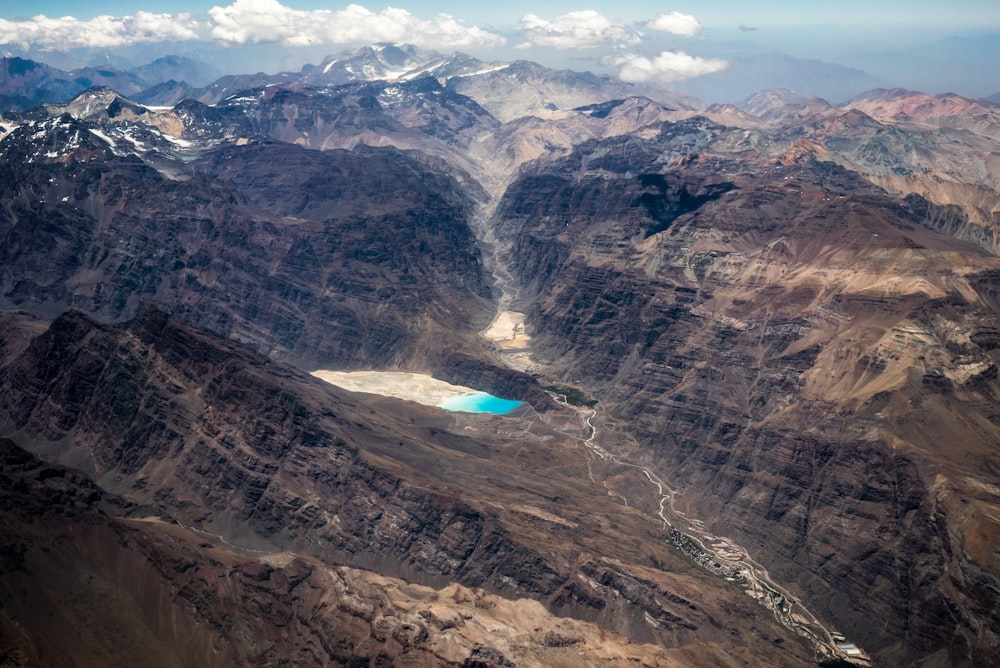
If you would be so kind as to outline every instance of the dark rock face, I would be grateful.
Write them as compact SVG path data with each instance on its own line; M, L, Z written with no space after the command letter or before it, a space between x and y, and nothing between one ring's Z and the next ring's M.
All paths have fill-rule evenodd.
M995 469L999 428L985 416L998 413L992 334L998 320L985 277L997 260L967 244L940 236L923 225L924 218L840 168L818 162L785 168L712 158L713 145L729 141L730 130L687 122L652 140L626 138L583 144L571 156L524 172L499 204L496 226L511 243L510 264L521 282L537 353L554 372L608 402L659 462L657 469L682 489L676 504L762 556L773 573L798 584L810 606L890 664L904 665L933 656L972 665L992 655L998 639L996 610L983 604L982 591L1000 592L1000 562L967 545L982 528L962 505L982 496L982 487L953 461L952 443L961 442L964 455ZM959 290L949 276L965 265L975 267ZM944 346L930 345L946 321L953 327Z
M243 352L238 347L186 328L156 311L145 311L126 329L100 328L76 313L60 318L3 375L11 391L3 407L8 429L33 434L49 442L71 437L78 444L67 457L83 457L107 485L155 503L185 522L221 527L245 527L264 540L283 544L318 541L332 551L383 555L406 563L420 553L423 571L456 577L462 574L476 585L493 577L478 570L488 560L470 557L475 545L493 557L518 554L497 524L462 504L416 488L372 466L358 453L360 443L389 440L375 424L360 423L357 407L344 406L347 415L322 414L301 394L331 392L314 381L289 370L271 371L266 360ZM541 570L537 589L552 589L551 574ZM276 484L276 475L292 484ZM329 463L319 467L317 456Z
M21 166L4 161L3 196L9 203L2 213L4 297L18 306L42 310L70 306L111 320L129 317L143 304L156 304L216 331L307 364L376 365L428 357L421 339L438 330L468 333L487 318L488 294L476 243L466 224L470 206L450 179L422 167L394 149L322 153L283 144L230 147L208 155L195 169L199 174L184 183L173 182L135 161L105 154L104 158ZM63 142L70 136L93 137L84 126L69 121L52 140Z
M751 608L741 592L725 590L705 576L695 576L705 597L696 605L658 572L634 562L643 551L656 550L677 569L685 566L662 547L662 538L645 517L626 507L601 511L610 521L582 525L573 533L548 524L545 533L565 536L541 551L536 526L510 510L548 497L557 488L569 508L584 508L605 493L553 472L518 475L488 441L479 443L448 429L448 418L432 410L399 403L387 412L208 333L185 326L156 310L145 310L125 326L101 326L75 312L57 318L47 332L13 355L0 370L2 433L15 434L38 453L88 469L102 485L147 510L255 550L288 551L330 559L430 583L457 582L541 600L558 609L641 640L679 646L698 638L724 638L740 653L756 654L756 643L729 637L716 620L726 607ZM259 564L239 568L238 580L250 591L263 587L285 601L286 572L276 573ZM612 561L592 555L606 553L619 531L631 537ZM755 620L754 633L782 637L786 633L768 619ZM780 659L794 665L802 649L792 642ZM192 588L192 596L211 597L213 589ZM512 479L518 486L499 496Z
M141 123L122 128L92 125L65 115L20 127L2 141L4 192L10 203L0 215L0 234L4 236L2 289L5 303L50 316L69 306L110 321L129 317L148 303L304 367L399 367L433 371L445 379L465 381L474 377L482 390L526 400L542 411L552 404L532 378L494 365L477 334L490 318L490 291L469 219L483 194L472 180L432 156L388 148L310 151L285 143L228 144L184 165L155 151L142 154L145 162L168 167L162 174L142 163L102 132L140 136ZM191 137L204 132L208 142L284 132L262 116L306 104L316 124L340 127L333 117L358 100L366 85L349 86L338 106L329 95L275 92L246 104L235 99L217 109L191 102L178 106L176 116ZM416 131L386 115L392 126L420 143L457 141L487 115L468 100L422 82L410 82L402 94L377 103L406 118ZM118 99L112 93L95 102L106 117ZM356 118L378 125L378 114L356 107ZM384 82L364 94L371 98L384 93ZM341 128L348 137L362 129L349 123ZM315 127L301 128L322 144Z
M507 578L524 591L544 595L557 591L567 576L523 544L515 544L494 515L482 513L458 499L416 486L373 463L360 451L389 442L405 427L371 420L370 411L339 401L336 392L290 369L272 369L269 363L230 344L182 326L156 311L145 311L126 328L101 328L76 313L61 317L3 373L6 397L1 408L7 433L25 433L45 451L45 442L73 442L59 457L90 467L104 484L184 522L251 543L323 554L365 566L500 588Z
M476 635L476 612L497 606L497 598L453 585L449 592L392 581L358 569L331 566L313 557L289 555L247 556L172 522L150 517L157 509L138 507L102 490L79 471L42 462L7 439L0 439L0 596L0 652L8 666L130 665L165 666L247 666L289 661L301 665L365 665L403 662L418 666L456 665L465 657L473 665L489 665L503 657L491 638ZM573 642L580 650L580 638L549 631L540 647L557 647L559 642ZM443 653L431 635L448 628L453 632L451 650Z

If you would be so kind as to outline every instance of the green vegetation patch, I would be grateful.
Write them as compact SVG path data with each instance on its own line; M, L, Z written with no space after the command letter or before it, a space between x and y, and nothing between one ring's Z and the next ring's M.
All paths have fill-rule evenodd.
M545 390L558 395L562 395L567 403L575 406L591 408L597 404L598 400L591 397L577 388L551 385L549 386L543 386Z

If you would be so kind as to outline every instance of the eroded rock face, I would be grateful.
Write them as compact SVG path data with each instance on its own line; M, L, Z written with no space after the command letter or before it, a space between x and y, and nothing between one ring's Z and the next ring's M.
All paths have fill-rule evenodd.
M51 318L69 306L122 326L100 326L77 313L60 318L41 336L38 320L0 331L0 423L36 452L88 470L105 488L250 549L293 550L309 557L283 565L249 560L230 563L223 586L207 566L205 583L185 579L201 616L224 628L228 612L203 601L218 598L275 613L303 634L324 635L341 623L352 646L287 645L304 663L365 657L390 662L402 653L473 665L518 663L518 657L467 635L454 652L422 650L450 629L386 609L385 582L344 604L346 617L291 622L289 608L319 609L295 589L360 591L368 580L326 570L329 558L434 585L456 581L538 601L626 636L684 650L708 644L751 665L804 661L803 648L738 591L726 589L666 548L662 512L683 528L686 516L743 545L815 613L890 664L986 664L998 654L996 519L1000 325L996 249L993 116L965 124L947 120L957 100L933 100L934 132L900 120L925 102L836 110L816 100L759 99L755 118L718 108L711 117L746 124L741 130L690 115L616 87L613 101L591 104L609 82L520 64L441 87L436 81L361 83L320 91L285 85L247 91L214 108L190 101L161 116L100 90L56 110L39 110L0 141L0 283L5 303ZM398 402L352 397L142 306L152 304L276 358L306 367L407 368L521 400L556 414L550 422L461 422ZM594 415L561 414L532 377L501 369L476 334L488 323L494 304L471 227L505 251L497 275L524 307L540 374L601 401ZM226 658L255 663L273 656L255 637L282 644L248 619L240 619L246 642L226 636ZM585 634L547 628L522 654L544 663L535 652L583 645ZM502 126L457 89L466 86L504 119L534 110L557 119L519 118ZM491 226L473 217L532 158L504 195ZM101 524L102 546L126 532Z
M180 520L210 527L248 526L262 540L325 542L331 551L379 553L393 559L421 553L428 571L454 576L465 561L480 535L500 529L469 508L417 489L365 462L359 453L359 443L389 438L368 433L378 426L361 421L357 406L346 409L354 418L320 413L301 393L337 393L288 370L275 377L265 360L169 320L160 312L145 310L129 329L100 328L78 314L61 317L4 374L11 387L11 401L3 406L9 426L53 442L73 434L76 445L64 454L90 465L105 484L164 506ZM425 552L429 544L419 535L425 526L453 537L443 551ZM355 511L341 517L334 509L345 504ZM274 484L275 475L299 484ZM398 506L396 514L385 515L387 504ZM505 539L501 534L492 540L502 546Z
M148 516L157 509L139 507L104 491L78 471L40 461L7 439L0 441L0 515L5 531L0 537L0 651L8 666L122 665L173 666L247 666L286 661L305 666L406 662L409 666L507 665L538 661L550 666L584 658L605 665L696 665L714 652L691 656L652 645L637 644L585 622L554 617L536 601L507 599L455 584L434 589L288 552L252 555L164 519Z
M991 285L998 260L970 244L940 235L926 225L926 209L892 199L841 168L813 161L786 167L712 156L739 131L685 121L650 140L627 138L582 144L570 157L523 172L498 207L496 228L508 236L510 259L530 306L529 331L546 368L608 402L616 418L633 430L666 479L680 487L676 508L706 521L713 533L734 537L761 557L773 574L797 584L815 610L891 664L928 659L976 663L994 655L1000 620L987 601L1000 592L1000 561L977 546L985 527L987 471L996 467L1000 392L992 334L1000 326Z
M63 315L27 346L16 346L0 372L2 433L15 435L37 453L87 469L101 485L156 513L250 550L310 555L436 586L454 582L539 601L558 611L634 639L690 651L693 643L716 642L750 661L777 641L779 660L793 666L809 651L737 590L693 569L666 547L662 525L627 505L607 507L607 489L586 480L589 467L570 439L531 421L517 427L526 434L513 442L498 429L460 427L443 411L388 399L375 401L347 393L150 309L125 326L100 326L78 313ZM222 589L238 599L262 587L284 602L292 573L275 573L260 564L239 568L240 590ZM531 431L539 431L538 452L523 455L527 468L513 456ZM747 615L746 636L721 621L731 609ZM398 625L406 645L430 642L418 629ZM203 590L193 586L193 596L212 598L213 580ZM567 636L556 634L545 647L563 647Z
M132 316L143 304L153 304L261 350L312 368L370 367L407 365L413 368L451 367L439 361L454 354L456 373L478 355L488 391L521 390L517 396L545 405L544 395L525 378L486 364L485 349L476 346L476 331L488 322L490 292L468 220L473 204L452 179L421 165L392 148L320 153L281 143L231 147L207 155L194 169L199 174L185 182L171 181L132 158L117 157L82 124L69 118L52 122L51 139L69 147L74 136L82 143L63 160L4 161L3 265L3 289L5 301L44 314L70 306L112 321ZM13 139L7 143L7 152L35 150Z

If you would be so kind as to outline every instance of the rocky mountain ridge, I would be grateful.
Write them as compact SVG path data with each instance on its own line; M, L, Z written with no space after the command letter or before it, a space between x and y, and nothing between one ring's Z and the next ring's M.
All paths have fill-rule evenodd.
M224 615L228 602L212 602L219 577L236 580L222 590L280 616L289 604L288 584L328 572L330 561L374 570L441 589L449 582L492 589L512 599L537 598L557 612L591 622L629 638L680 649L678 653L638 648L657 665L697 664L727 652L751 661L764 649L753 636L774 640L781 661L793 666L804 658L804 648L741 593L688 566L663 543L663 529L641 513L624 506L603 508L604 488L581 484L589 467L569 438L534 422L535 436L512 439L488 417L468 423L416 404L354 396L151 310L123 326L99 326L78 314L61 315L44 334L5 359L2 370L4 430L51 459L77 464L102 485L142 505L142 509L109 511L136 517L152 509L205 537L221 535L182 570L162 572L161 579L185 582L188 568L209 578L207 591L191 582L183 587L197 598L194 617ZM357 581L371 577L342 571L355 585L316 581L307 587L337 600L333 619L346 619L351 630L335 633L333 646L316 647L309 632L274 640L277 649L342 654L378 652L382 647L350 646L370 633L384 643L394 625L393 638L416 653L442 642L427 624L388 620L372 627L359 623L394 614L348 592L355 586L379 595ZM559 647L613 656L616 639L587 650L580 625L571 636L536 610L536 640L527 643L527 652ZM218 554L236 544L250 554L275 554L282 566L237 560L239 571L227 576L219 568L236 557ZM242 652L261 651L224 629L188 648L204 663L204 644L216 643ZM718 621L727 609L741 609L754 618L752 636L734 633ZM178 559L170 542L198 539L147 520L139 532L169 533L167 566ZM542 471L512 467L510 455L529 440L535 451L525 458ZM15 564L12 573L34 574L34 560ZM187 613L167 632L179 633L193 621ZM23 555L34 546L14 539L12 552ZM630 536L627 549L613 548L623 534ZM587 520L592 508L603 520L595 525ZM696 649L707 639L719 649ZM505 643L491 662L511 650ZM538 540L545 535L561 537L557 542ZM255 593L253 582L271 583ZM662 570L649 567L651 553ZM518 494L503 491L516 483Z
M989 665L1000 637L996 507L998 301L996 119L986 102L881 90L839 106L788 91L766 91L737 107L680 104L524 63L463 76L348 82L257 81L212 105L194 100L155 110L104 89L0 120L2 304L48 319L71 307L85 312L11 327L4 338L2 433L37 453L89 471L100 486L248 549L301 552L310 571L360 587L372 577L321 570L336 562L439 588L448 582L541 601L551 610L666 649L650 662L709 665L727 653L752 666L779 646L778 660L801 666L812 652L791 633L839 630L888 665ZM181 323L200 326L299 368L376 368L420 371L530 403L525 416L481 424L384 399L349 397ZM504 352L480 337L498 305L525 312L521 372L504 367ZM727 555L768 575L777 589L758 607L747 575L719 576ZM384 48L365 52L372 74L428 64ZM342 77L346 61L330 59L321 69ZM362 623L352 643L378 631ZM449 629L440 627L421 642L438 642Z
M980 552L977 559L953 542L953 535L982 532L993 502L981 496L1000 437L996 427L997 365L991 337L1000 325L991 295L998 259L984 250L933 230L933 207L913 199L900 203L841 167L805 161L787 167L726 159L728 145L745 137L744 131L693 120L665 126L655 138L624 137L580 144L567 158L524 170L498 205L496 227L508 233L509 265L519 279L538 366L615 407L609 417L631 426L641 455L671 482L671 521L683 528L688 512L700 517L714 535L731 536L808 592L832 591L824 615L883 659L904 664L924 659L934 644L953 662L968 650L986 659L997 620L980 622L997 590L995 556ZM878 638L866 621L872 614L901 623ZM899 583L871 596L880 578ZM849 610L861 599L866 612ZM952 615L969 620L952 627Z
M142 662L148 665L252 665L288 659L316 665L405 660L410 665L478 665L528 660L549 665L577 665L580 660L623 666L640 659L650 665L698 665L698 652L665 650L654 645L631 643L592 624L551 616L535 601L507 599L458 585L435 589L291 553L254 554L172 521L142 515L143 510L105 492L77 471L39 461L10 441L0 441L0 517L17 532L4 535L1 581L5 592L32 590L32 600L3 595L0 611L0 650L8 664L61 666ZM88 592L89 603L75 596L72 589ZM72 587L51 586L53 582L73 582ZM143 594L134 596L141 581Z

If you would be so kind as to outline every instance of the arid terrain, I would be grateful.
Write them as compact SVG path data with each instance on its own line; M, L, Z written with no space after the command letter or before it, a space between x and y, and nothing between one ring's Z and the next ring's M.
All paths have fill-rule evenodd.
M880 88L841 105L788 91L763 91L740 105L708 105L670 91L525 63L499 64L442 56L393 79L335 79L384 57L372 47L326 68L276 80L228 77L203 90L90 88L67 100L0 116L0 666L70 665L757 666L1000 666L1000 167L998 106L984 100ZM509 415L444 411L441 400L474 390L525 403Z

